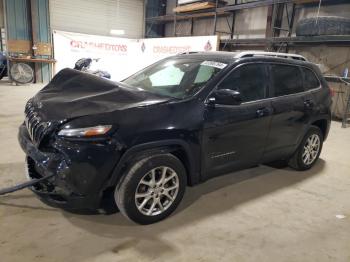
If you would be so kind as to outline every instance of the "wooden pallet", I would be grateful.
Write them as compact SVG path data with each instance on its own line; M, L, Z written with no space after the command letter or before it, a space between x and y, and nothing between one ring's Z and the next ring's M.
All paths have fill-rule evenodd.
M177 13L181 13L195 11L199 10L215 8L216 4L213 2L197 2L199 3L194 3L185 5L177 6L177 7L172 10Z

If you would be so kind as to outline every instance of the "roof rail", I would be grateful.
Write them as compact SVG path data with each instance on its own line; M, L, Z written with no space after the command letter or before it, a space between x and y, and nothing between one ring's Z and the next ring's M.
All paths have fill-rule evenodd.
M270 52L256 51L247 51L243 52L239 52L236 56L235 54L235 58L242 58L258 56L266 56L273 57L286 58L304 61L307 61L307 59L303 56L295 54L285 53Z
M178 55L182 55L191 54L200 53L200 51L185 51L187 52L182 52L176 54Z

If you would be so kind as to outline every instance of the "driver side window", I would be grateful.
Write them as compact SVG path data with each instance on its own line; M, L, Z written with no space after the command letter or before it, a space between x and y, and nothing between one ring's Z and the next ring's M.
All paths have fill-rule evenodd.
M244 65L236 69L227 76L219 85L218 89L229 89L240 92L242 102L246 102L258 100L263 99L267 97L266 90L265 65L261 64L247 64L249 65Z

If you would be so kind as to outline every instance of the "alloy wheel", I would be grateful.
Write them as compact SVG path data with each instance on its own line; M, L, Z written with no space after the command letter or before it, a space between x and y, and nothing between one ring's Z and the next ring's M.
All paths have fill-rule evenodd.
M320 139L319 135L315 134L312 134L306 141L302 155L302 160L305 165L311 165L316 159L318 155L320 148Z
M143 214L149 216L155 216L161 214L171 206L175 200L179 190L179 178L176 172L172 168L164 166L160 166L152 169L147 173L143 176L138 184L135 194L135 201L137 209Z

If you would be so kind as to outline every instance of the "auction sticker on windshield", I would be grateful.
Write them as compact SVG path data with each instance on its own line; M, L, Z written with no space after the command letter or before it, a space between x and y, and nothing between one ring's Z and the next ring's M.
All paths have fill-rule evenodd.
M227 65L227 64L219 62L213 61L205 61L200 64L203 65L217 68L222 69L226 67Z

